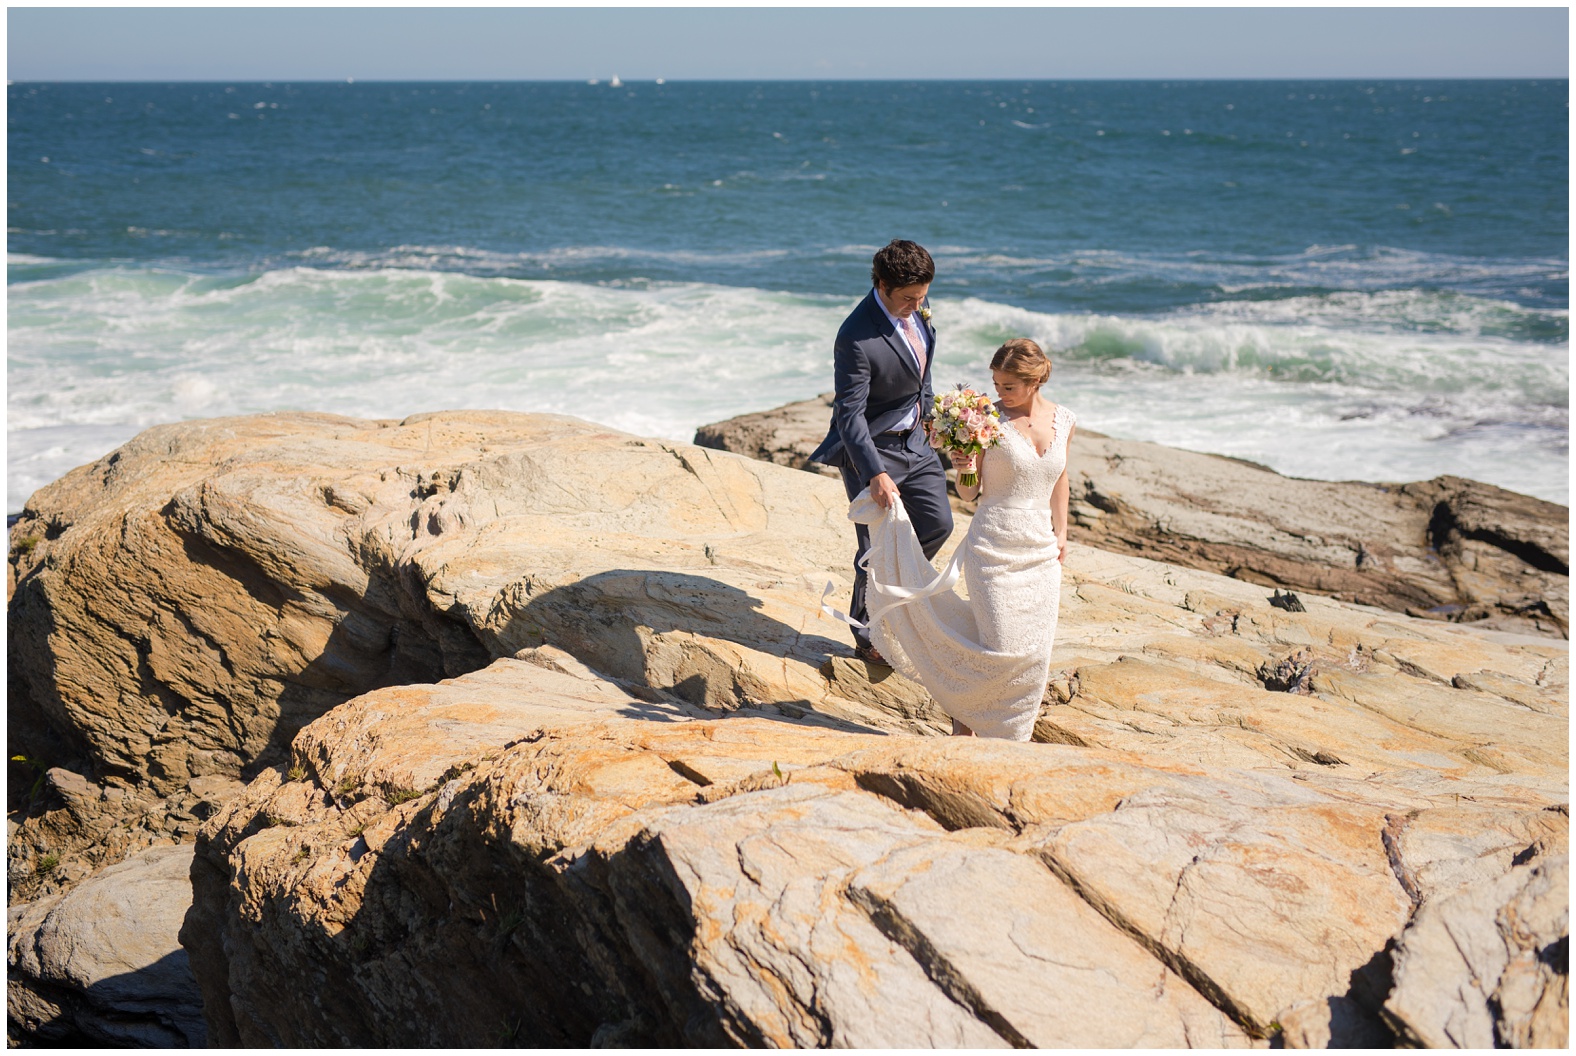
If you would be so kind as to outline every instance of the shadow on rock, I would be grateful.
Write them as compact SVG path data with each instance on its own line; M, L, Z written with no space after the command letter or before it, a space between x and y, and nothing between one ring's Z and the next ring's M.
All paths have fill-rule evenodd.
M607 1023L625 1024L624 1044L675 1046L685 1040L670 1024L648 1022L633 1010L663 1007L654 985L624 948L616 912L598 893L574 892L557 869L470 823L499 809L488 784L474 784L439 807L428 804L388 841L379 842L351 914L333 934L269 912L220 944L206 930L234 925L202 911L225 905L225 878L200 859L192 876L199 895L183 936L206 973L209 1037L216 1046L351 1046L388 1045L451 1047L587 1046ZM689 928L675 919L670 928L646 935L652 947L683 958ZM322 978L311 983L277 970L279 952L294 949L314 963ZM350 852L357 860L371 849L359 838Z
M9 907L8 920L8 1036L13 1045L104 1045L120 1047L202 1047L205 1043L202 1000L186 951L178 944L177 933L191 899L191 846L158 846L106 868L68 892Z
M725 712L788 700L811 706L784 676L790 659L817 669L830 655L849 652L846 645L815 634L807 634L761 612L765 602L742 589L710 577L669 571L613 569L532 596L495 631L499 640L524 647L545 644L560 648L591 669L634 686L670 693L689 704Z
M11 975L9 982L8 1043L16 1047L204 1048L206 1039L199 996L184 950L176 950L152 965L94 982L84 989Z

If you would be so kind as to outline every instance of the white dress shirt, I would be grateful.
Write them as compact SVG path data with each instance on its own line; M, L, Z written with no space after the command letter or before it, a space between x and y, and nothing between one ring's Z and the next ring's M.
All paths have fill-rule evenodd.
M909 336L909 332L903 322L889 312L878 290L872 288L878 305L903 340L903 345L910 353L916 368L923 375L921 352L928 358L931 349L927 347L916 350ZM909 429L915 425L919 416L919 407L917 399L913 409L903 421L893 427L897 430ZM918 312L911 314L916 335L921 343L928 345L926 330L921 319L916 317Z

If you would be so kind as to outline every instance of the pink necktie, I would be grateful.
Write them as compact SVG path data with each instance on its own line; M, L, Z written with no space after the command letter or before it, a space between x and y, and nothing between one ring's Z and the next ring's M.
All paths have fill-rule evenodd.
M902 318L902 320L911 348L914 352L918 363L920 376L923 376L926 363L925 341L920 335L912 315Z

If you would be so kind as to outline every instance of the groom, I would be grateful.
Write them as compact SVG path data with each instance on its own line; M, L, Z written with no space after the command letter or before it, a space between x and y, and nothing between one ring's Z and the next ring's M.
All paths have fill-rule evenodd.
M944 472L937 454L928 446L927 429L934 405L930 371L937 337L928 320L928 289L934 277L934 263L926 250L912 241L894 240L876 253L871 267L874 287L842 324L834 345L835 398L829 434L809 459L839 467L850 501L867 487L876 503L886 509L900 493L926 558L933 558L951 534L953 525ZM857 565L870 546L867 526L856 524L857 546L851 617L866 623L867 575ZM868 629L855 628L856 656L868 662L886 664L871 644Z

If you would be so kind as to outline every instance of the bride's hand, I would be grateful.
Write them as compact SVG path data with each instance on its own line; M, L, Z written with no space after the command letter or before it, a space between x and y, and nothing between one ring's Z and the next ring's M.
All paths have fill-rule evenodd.
M960 474L964 473L975 472L977 468L977 456L972 454L964 454L960 453L949 455L953 468Z

